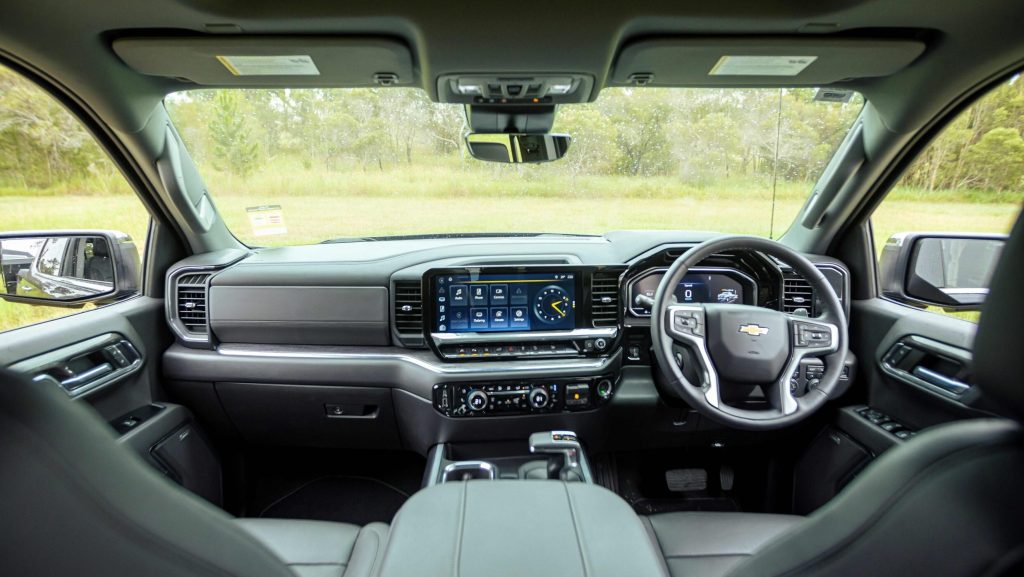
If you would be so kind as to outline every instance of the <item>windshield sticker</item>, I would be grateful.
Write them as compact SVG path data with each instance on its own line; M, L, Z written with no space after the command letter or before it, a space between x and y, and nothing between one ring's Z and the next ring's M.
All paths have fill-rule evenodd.
M252 230L254 236L266 236L287 234L287 228L284 223L282 207L279 205L263 205L254 207L248 207L245 209L249 218Z
M799 74L818 58L814 56L732 56L728 55L721 57L708 75L721 76L795 76Z
M219 55L215 57L235 76L317 76L321 74L310 56L306 55L252 56L229 56Z

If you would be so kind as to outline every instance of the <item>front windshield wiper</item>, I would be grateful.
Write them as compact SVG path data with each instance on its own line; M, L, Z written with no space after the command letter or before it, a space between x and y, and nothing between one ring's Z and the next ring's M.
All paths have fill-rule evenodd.
M513 232L509 233L447 233L404 235L369 237L342 237L321 241L321 244L338 244L343 243L409 240L450 239L473 238L497 238L520 237L595 237L600 235L573 233L528 233Z

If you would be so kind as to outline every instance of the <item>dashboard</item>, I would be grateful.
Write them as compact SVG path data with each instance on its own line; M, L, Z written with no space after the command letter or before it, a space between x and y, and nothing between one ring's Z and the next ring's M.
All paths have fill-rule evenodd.
M573 428L598 439L607 425L603 410L624 396L620 410L662 411L650 349L650 303L667 268L686 250L713 235L664 231L626 231L591 237L548 235L512 237L427 238L259 249L197 255L173 265L167 277L167 319L178 340L164 355L164 376L199 408L210 398L210 419L219 415L244 437L258 442L322 443L326 435L333 445L413 446L445 439L516 438L542 428ZM692 270L673 291L679 302L741 303L815 316L815 296L806 282L784 265L753 251L713 255ZM849 287L848 271L840 261L810 256L846 304ZM453 425L489 417L507 418L499 429ZM801 369L800 379L813 379L814 368ZM664 416L672 429L680 416Z

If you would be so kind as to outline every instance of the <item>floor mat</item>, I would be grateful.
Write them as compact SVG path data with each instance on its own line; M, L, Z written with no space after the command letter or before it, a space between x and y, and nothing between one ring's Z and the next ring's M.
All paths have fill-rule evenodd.
M408 497L408 493L380 480L366 477L342 476L325 476L307 482L286 493L259 512L258 517L323 520L364 525L371 522L390 522L398 510Z

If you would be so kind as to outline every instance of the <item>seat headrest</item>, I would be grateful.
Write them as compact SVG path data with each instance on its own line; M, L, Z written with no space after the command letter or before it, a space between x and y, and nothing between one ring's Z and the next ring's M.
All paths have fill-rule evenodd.
M990 290L983 308L973 350L973 371L975 384L988 396L1002 404L1019 418L1024 419L1024 212L1018 219L1003 250L999 263L990 283Z

